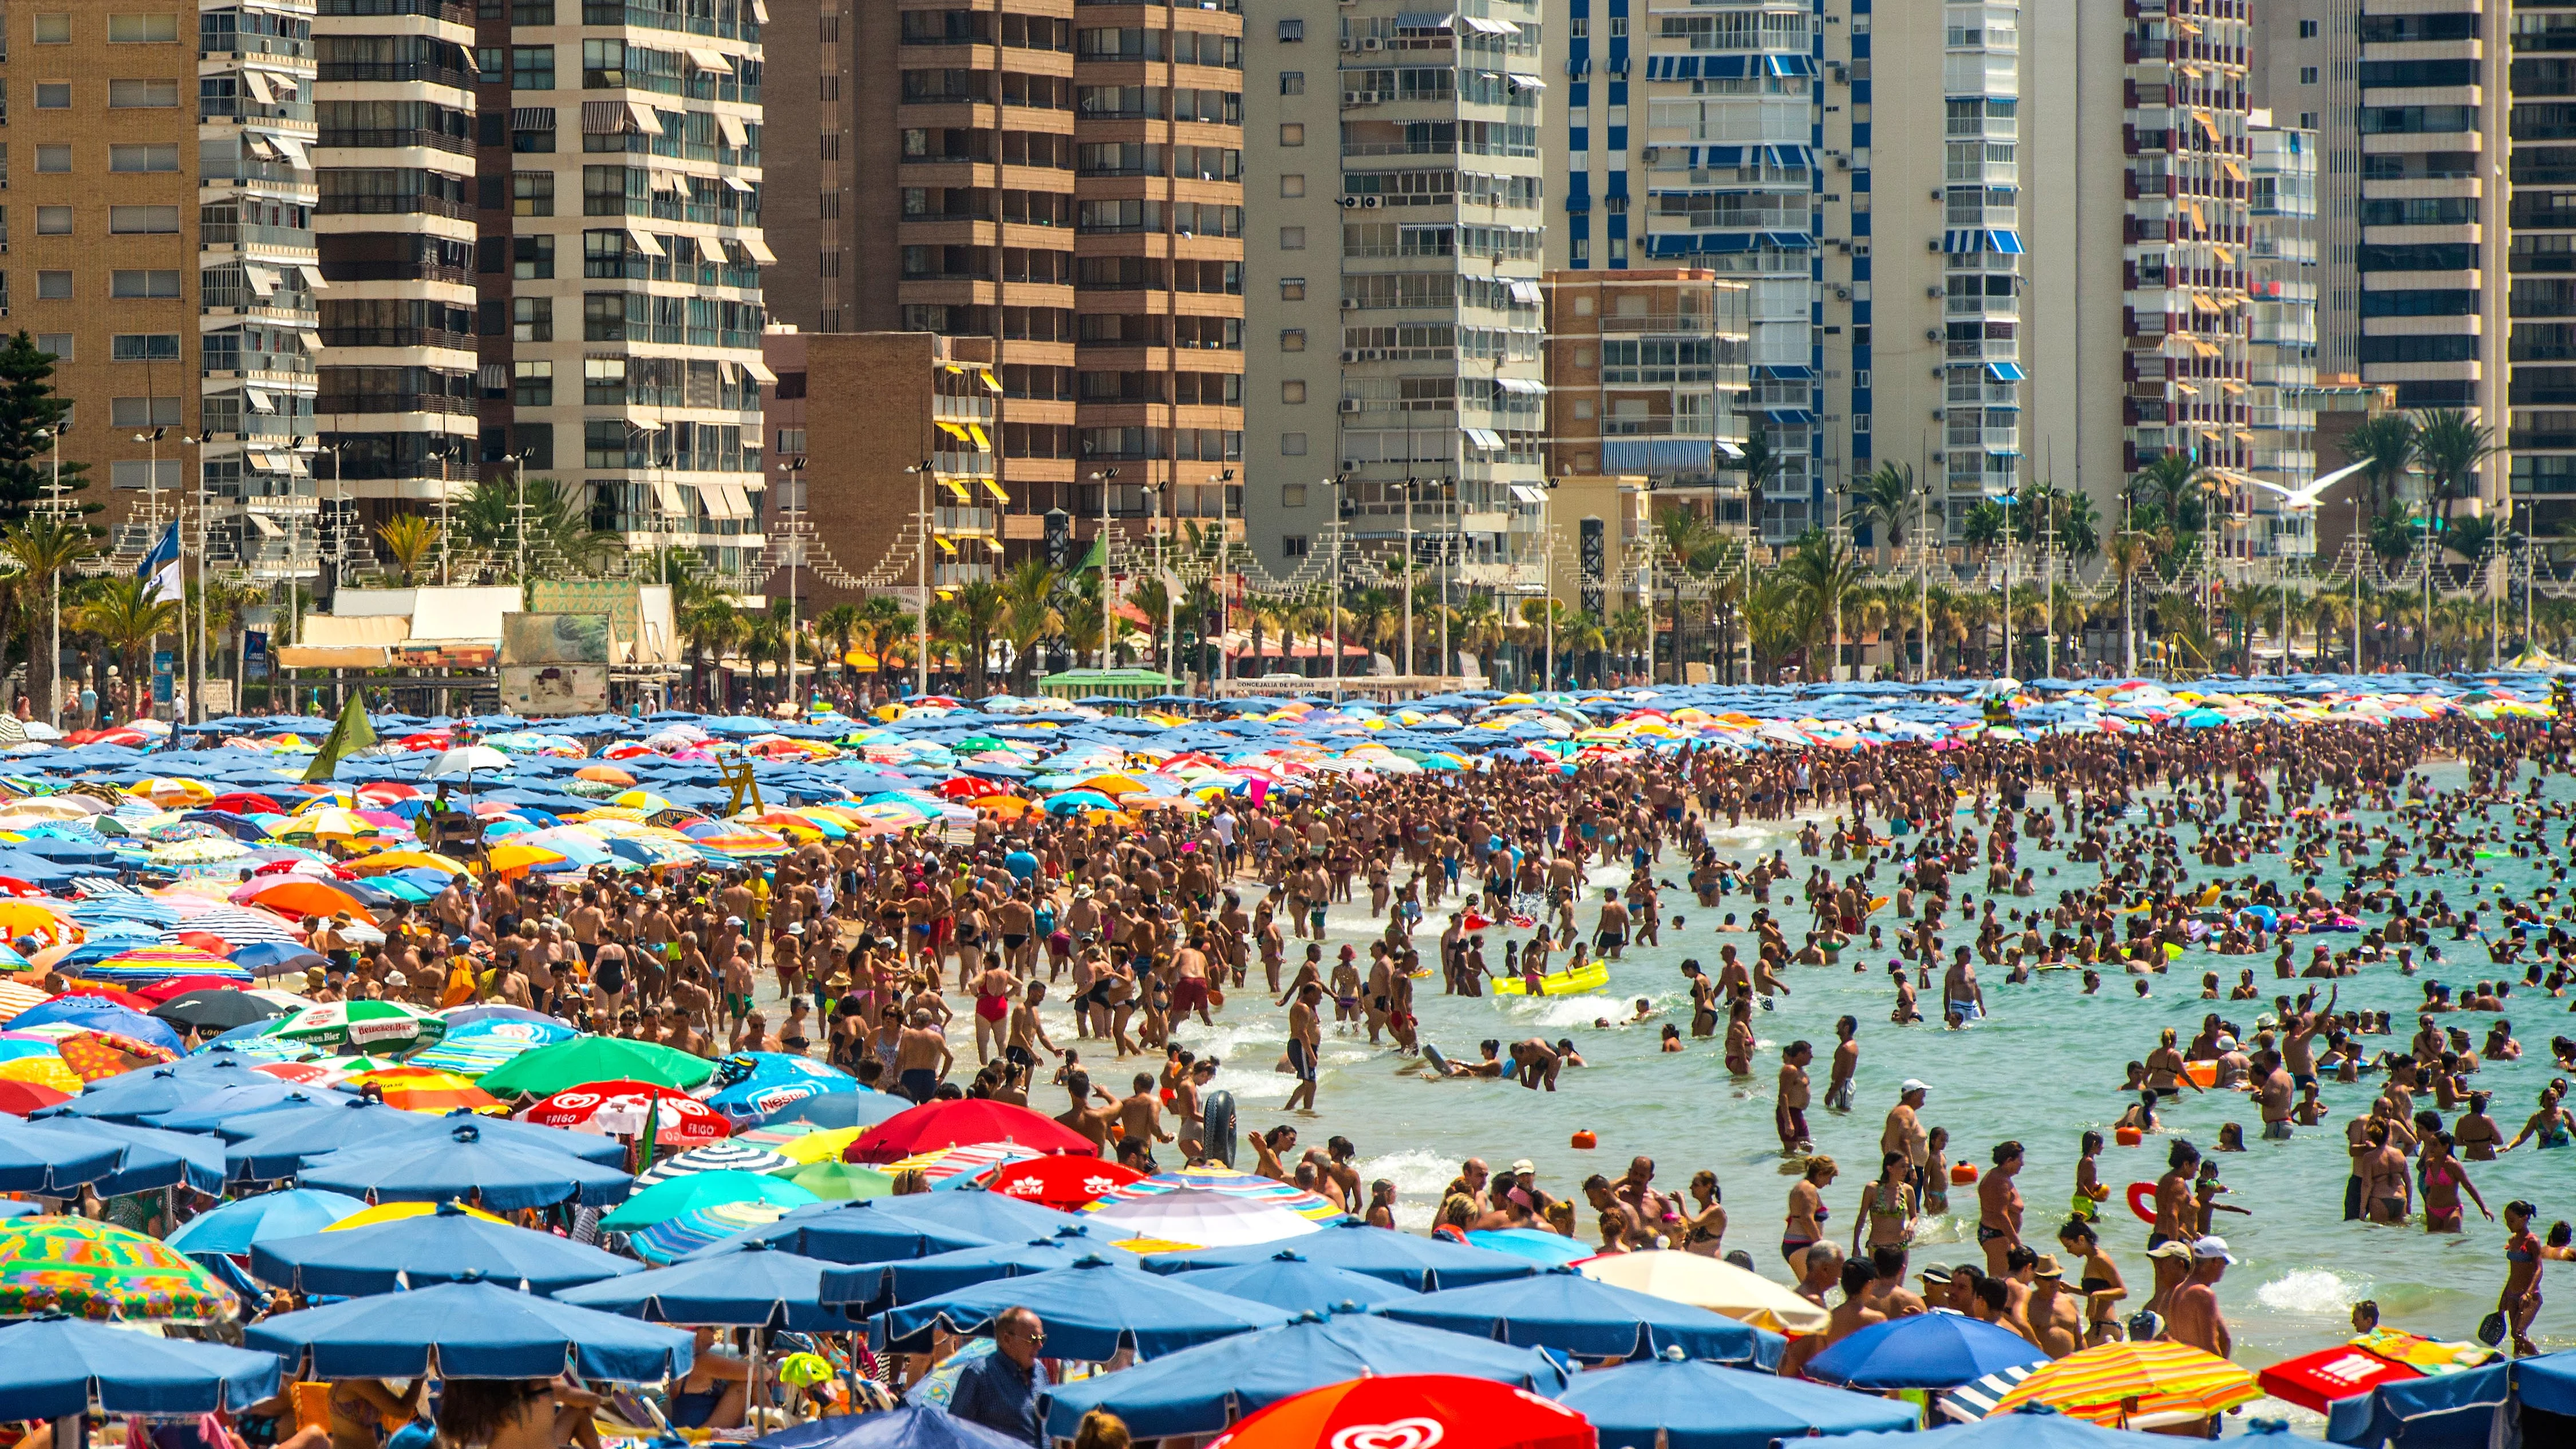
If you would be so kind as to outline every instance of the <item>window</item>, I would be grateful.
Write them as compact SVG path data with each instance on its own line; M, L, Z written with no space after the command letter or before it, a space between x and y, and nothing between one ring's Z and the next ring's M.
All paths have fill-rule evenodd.
M2315 38L2319 35L2319 22L2315 20L2300 20L2297 27L2297 34L2300 39Z
M553 405L553 365L551 361L515 361L513 380L513 403L519 407L544 407Z
M552 279L555 275L554 263L556 238L550 235L512 237L513 257L513 276L520 280Z
M172 299L181 296L180 271L174 270L115 270L111 276L111 297L131 299Z
M777 430L775 451L782 454L798 455L807 453L807 430L803 428L782 428Z
M1301 123L1283 123L1280 127L1280 144L1284 147L1302 147L1305 143L1305 126Z
M71 96L72 88L69 82L40 82L34 85L34 104L37 109L69 109L72 103Z
M511 19L514 26L550 26L557 23L556 10L556 0L513 0Z
M554 216L555 177L553 172L535 172L513 172L511 179L511 215L525 217Z
M45 144L36 146L36 171L40 174L66 174L72 171L72 147L66 144Z
M1307 434L1303 432L1291 432L1281 434L1280 449L1282 456L1304 456L1307 452Z
M1613 16L1610 20L1609 35L1613 38L1625 37L1628 33L1628 19L1623 16Z
M110 146L111 171L122 173L175 173L179 168L179 147L175 144L114 144Z
M549 423L515 424L510 432L513 450L519 460L518 468L522 474L528 469L551 470L554 466L554 428Z
M174 43L179 39L178 18L175 13L155 14L112 14L108 22L108 40L112 43Z
M41 13L33 16L33 41L38 44L67 44L71 42L71 19L69 13Z
M1286 96L1302 96L1305 92L1305 79L1303 71L1281 71L1279 75L1279 94Z
M147 459L114 460L111 464L111 486L117 490L177 489L182 486L181 460L175 458Z
M1298 43L1304 40L1304 23L1302 19L1283 19L1278 22L1278 39L1285 43Z
M111 404L111 425L118 428L164 427L180 425L182 399L176 396L137 397L112 397Z
M36 210L36 230L38 235L68 235L73 232L74 210L71 206L38 206Z
M2319 68L2315 66L2302 66L2299 70L2299 83L2303 85L2312 85L2317 83L2319 78Z
M551 341L553 337L552 318L552 298L512 298L512 340L519 342Z
M1302 380L1283 380L1281 384L1281 401L1285 404L1304 404L1307 396L1307 384Z
M1301 226L1282 226L1279 235L1279 246L1281 250L1304 250L1306 245L1306 229Z
M180 209L176 206L115 205L109 208L109 231L115 234L177 234L180 230Z
M1283 329L1280 334L1280 351L1285 352L1302 352L1306 350L1306 333L1304 329Z
M51 354L56 362L70 362L74 360L74 333L41 333L36 335L36 345L39 351Z
M180 357L180 338L178 333L119 333L111 337L111 360L119 362L158 361L177 361Z
M1280 197L1285 198L1298 198L1306 195L1306 178L1301 172L1294 174L1283 174L1280 179Z
M513 90L535 90L550 91L556 88L555 73L555 48L551 46L515 46L510 51L511 82Z
M38 275L38 298L48 300L70 300L73 295L73 273L67 270L39 270Z
M1306 295L1306 286L1305 279L1301 277L1282 278L1280 282L1281 301L1303 301Z
M111 79L109 83L109 104L111 108L176 108L179 103L179 86L175 79Z
M1305 559L1309 553L1308 538L1304 535L1283 535L1281 539L1281 553L1284 558L1295 559Z

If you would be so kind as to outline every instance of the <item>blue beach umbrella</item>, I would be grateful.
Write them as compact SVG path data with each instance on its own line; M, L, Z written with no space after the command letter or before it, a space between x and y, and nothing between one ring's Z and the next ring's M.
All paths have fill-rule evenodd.
M1308 1315L1279 1328L1241 1335L1191 1348L1122 1372L1059 1385L1040 1401L1046 1428L1053 1438L1070 1437L1087 1412L1101 1407L1117 1414L1138 1438L1212 1434L1267 1404L1316 1388L1366 1375L1438 1373L1506 1382L1546 1397L1559 1396L1568 1381L1565 1371L1541 1350L1511 1347L1364 1315Z
M1570 1269L1557 1269L1532 1277L1444 1291L1381 1306L1377 1311L1400 1320L1524 1346L1542 1346L1584 1358L1636 1358L1676 1345L1693 1358L1773 1367L1787 1344L1783 1337L1716 1313L1593 1280Z
M908 1405L891 1410L856 1416L832 1416L796 1425L752 1442L754 1449L1028 1449L1027 1444L946 1412L944 1406Z
M51 1420L85 1414L95 1407L107 1413L173 1417L247 1408L277 1393L282 1368L275 1354L209 1343L154 1337L114 1327L61 1317L44 1317L0 1328L0 1415L12 1420Z
M472 1273L497 1284L524 1284L531 1292L548 1293L640 1271L640 1265L592 1246L471 1215L449 1202L432 1213L346 1229L256 1242L250 1250L251 1274L263 1281L303 1293L353 1297L402 1291L430 1283L457 1281Z
M915 1106L908 1098L863 1087L855 1091L838 1091L799 1097L779 1106L766 1121L771 1124L802 1122L826 1129L873 1126Z
M266 1091L282 1096L299 1090L254 1069L251 1060L227 1048L218 1056L203 1053L101 1079L77 1097L43 1113L47 1116L87 1117L140 1122L156 1114L174 1111L207 1101L212 1094L238 1089Z
M36 1124L0 1120L0 1190L56 1197L72 1197L82 1185L108 1177L118 1170L127 1150L122 1144L65 1131L47 1130Z
M222 1145L213 1138L85 1118L63 1117L26 1124L29 1131L52 1132L88 1142L122 1148L125 1153L114 1172L90 1184L103 1197L150 1191L183 1184L213 1196L221 1193L226 1178Z
M236 1122L242 1124L229 1135L235 1138L256 1134L255 1119L269 1114L298 1109L345 1105L357 1099L353 1095L330 1088L310 1085L293 1085L254 1072L248 1081L223 1078L225 1084L202 1091L192 1103L138 1114L138 1122L164 1130L225 1136L219 1129ZM88 1101L86 1094L65 1107Z
M969 1247L886 1264L836 1268L823 1279L824 1300L859 1313L921 1301L991 1281L1051 1271L1094 1256L1119 1267L1138 1267L1136 1255L1086 1238L1078 1233L1024 1243Z
M1690 1360L1669 1349L1663 1356L1578 1375L1558 1401L1588 1418L1600 1433L1600 1449L1767 1449L1779 1439L1907 1430L1920 1421L1920 1410L1913 1405L1831 1387Z
M1265 1305L1215 1294L1116 1267L1107 1257L1091 1256L1061 1268L1028 1276L980 1284L875 1315L870 1322L874 1340L891 1347L920 1341L936 1326L961 1334L988 1330L994 1318L1012 1307L1026 1307L1045 1323L1052 1352L1067 1359L1107 1360L1126 1347L1146 1361L1214 1340L1286 1323L1291 1315Z
M1329 1223L1321 1231L1294 1239L1293 1254L1309 1263L1359 1273L1423 1292L1531 1276L1540 1268L1526 1258L1409 1234L1386 1232L1356 1218ZM1165 1274L1262 1263L1279 1255L1282 1246L1276 1242L1155 1254L1145 1260L1149 1271Z
M1377 1277L1308 1262L1293 1252L1281 1252L1262 1262L1247 1265L1202 1269L1171 1275L1167 1280L1274 1306L1291 1312L1344 1312L1423 1297L1421 1293Z
M1593 1255L1593 1250L1582 1242L1552 1232L1516 1228L1470 1232L1467 1236L1470 1246L1521 1258L1544 1267L1563 1266Z
M383 1146L348 1148L309 1160L295 1174L304 1185L371 1196L377 1201L441 1201L474 1193L483 1207L496 1212L546 1206L569 1199L595 1206L620 1201L632 1189L633 1177L625 1172L541 1148L498 1140L484 1141L479 1123L468 1121L454 1126L442 1137L434 1133Z
M691 1253L692 1258L715 1256L755 1241L786 1251L843 1264L881 1263L921 1257L953 1249L1028 1242L1081 1224L1070 1215L987 1192L971 1191L881 1198L795 1209L776 1222Z
M1864 1390L1951 1388L2003 1370L2045 1361L2047 1356L2011 1331L1950 1311L1938 1310L1869 1326L1833 1345L1808 1363L1807 1376L1815 1381Z
M38 1025L62 1023L123 1035L178 1054L184 1050L179 1034L167 1023L96 996L62 996L27 1009L9 1022L13 1031Z
M410 1292L366 1297L261 1320L245 1329L246 1345L278 1354L303 1378L475 1378L548 1379L570 1370L581 1377L622 1382L654 1382L687 1373L693 1361L693 1335L471 1279Z
M2106 1428L2040 1408L1994 1416L1970 1425L1940 1429L1941 1449L2171 1449L2173 1437ZM1918 1431L1853 1433L1839 1438L1833 1449L1917 1449L1926 1441ZM2429 1384L2453 1384L2467 1375L2439 1376L2420 1381ZM2473 1443L2485 1443L2486 1415L2481 1414ZM1603 1449L1615 1449L1604 1430ZM2462 1442L2435 1438L2432 1443Z
M755 1250L628 1275L556 1291L559 1301L651 1321L699 1325L781 1328L806 1332L845 1331L852 1326L849 1319L820 1300L820 1283L832 1264L783 1252Z
M179 1227L167 1240L169 1246L193 1257L205 1254L248 1255L258 1242L319 1232L335 1222L367 1208L365 1201L342 1194L311 1189L297 1189L251 1196L222 1204Z

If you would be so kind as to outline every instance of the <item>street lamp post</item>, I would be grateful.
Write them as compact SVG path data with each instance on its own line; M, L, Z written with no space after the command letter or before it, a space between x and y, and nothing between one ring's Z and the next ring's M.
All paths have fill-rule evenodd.
M782 522L790 519L785 559L790 614L786 645L787 655L786 684L787 696L791 702L797 700L796 671L799 634L797 572L802 550L801 525L804 502L802 473L808 459L800 455L779 466L778 471L789 476L791 504L781 510Z
M1329 627L1331 642L1330 676L1334 685L1332 693L1336 706L1341 701L1338 686L1342 645L1339 616L1339 589L1342 567L1342 548L1346 532L1342 513L1345 478L1338 474L1326 480L1332 491L1334 538L1326 577Z
M917 475L920 534L918 541L917 576L918 598L916 646L916 698L927 696L929 672L928 657L928 613L931 595L929 579L930 555L933 548L933 520L929 490L935 467L934 459L926 458L904 470Z
M1211 574L1211 588L1218 603L1217 655L1219 680L1230 678L1230 657L1226 645L1226 637L1230 630L1230 580L1226 570L1230 541L1227 491L1234 476L1234 469L1225 469L1209 476L1208 482L1216 487L1219 508L1217 538L1217 559Z
M1100 486L1101 526L1098 544L1101 558L1100 583L1102 598L1102 619L1103 633L1100 667L1105 674L1114 659L1114 606L1108 555L1111 520L1111 493L1118 471L1114 466L1095 471L1089 476Z
M1414 547L1412 507L1417 480L1409 474L1402 482L1403 498L1403 548L1401 580L1403 615L1404 664L1398 673L1411 676L1416 667L1413 607L1413 585Z

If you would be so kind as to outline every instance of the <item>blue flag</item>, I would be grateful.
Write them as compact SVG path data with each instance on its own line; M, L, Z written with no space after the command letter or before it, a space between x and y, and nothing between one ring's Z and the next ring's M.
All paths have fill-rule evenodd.
M148 582L147 596L179 598L183 590L177 523L172 521L138 566L137 577Z

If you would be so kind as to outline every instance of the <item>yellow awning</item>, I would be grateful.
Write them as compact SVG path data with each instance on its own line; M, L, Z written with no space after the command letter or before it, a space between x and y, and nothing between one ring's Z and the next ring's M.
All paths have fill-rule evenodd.
M2199 390L2186 382L2177 381L2172 384L2177 390L2185 394L2196 397L2199 395Z
M2171 17L2175 25L2186 33L2197 36L2203 33L2201 27L2190 19L2180 16Z
M947 537L935 535L934 540L941 551L947 554L953 555L957 553L956 547Z
M979 452L991 452L991 443L986 433L979 424L966 424L967 431Z
M969 441L969 435L963 426L952 422L944 421L938 421L937 426L944 432L960 441Z
M978 369L978 375L987 390L997 395L1002 393L1003 389L994 372L988 368Z
M2185 206L2193 221L2195 228L2205 230L2207 225L2204 214L2197 200L2186 200Z
M2194 294L2191 299L2195 309L2206 312L2216 313L2221 310L2218 305L2206 296Z
M2250 443L2256 440L2250 431L2239 429L2233 432L2233 436L2238 439Z
M2219 260L2230 265L2234 265L2235 257L2230 247L2213 245L2213 249Z
M2231 394L2242 394L2247 390L2245 385L2232 379L2220 379L2220 386Z
M984 535L979 538L992 553L999 554L1004 551L1004 544L999 538L989 535Z
M965 483L955 479L943 477L938 481L948 489L961 501L971 501L972 495L971 491Z
M985 479L982 484L995 500L1006 505L1011 501L1010 496L998 483L990 479Z

